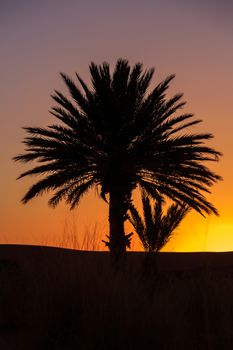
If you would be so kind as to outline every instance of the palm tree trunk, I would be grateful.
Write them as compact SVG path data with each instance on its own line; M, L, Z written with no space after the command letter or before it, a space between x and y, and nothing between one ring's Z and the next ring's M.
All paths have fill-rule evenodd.
M112 254L117 260L125 254L126 250L126 242L124 228L125 215L127 210L126 203L126 197L124 193L122 193L122 189L114 186L110 189L109 196L109 216L110 238L110 242L109 247Z

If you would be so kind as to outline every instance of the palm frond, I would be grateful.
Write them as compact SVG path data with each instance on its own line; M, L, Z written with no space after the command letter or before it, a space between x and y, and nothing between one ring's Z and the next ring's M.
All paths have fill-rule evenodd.
M63 80L67 86L70 94L79 107L84 113L88 113L88 105L87 101L81 92L72 80L66 74L62 73L60 73L61 76ZM77 108L73 107L72 103L67 100L63 95L59 93L55 90L56 95L52 95L52 96L55 100L56 101L66 109L71 112L75 114L74 115L78 114L78 112Z
M139 237L142 243L145 250L149 249L148 248L148 243L145 236L145 227L142 219L138 211L132 203L131 201L129 208L129 212L128 219L130 223L131 223Z
M146 195L144 191L142 193L142 202L144 217L145 226L146 226L148 231L151 231L153 228L153 220L152 211L149 199Z
M22 201L24 204L26 203L33 198L43 194L44 193L57 188L67 182L70 181L70 176L68 175L64 172L60 172L59 174L53 174L48 176L34 184L26 193L22 199Z
M112 82L111 87L113 90L116 96L120 96L124 95L127 90L128 83L130 74L130 67L127 60L121 59L119 59L116 64L115 70L114 70L112 78ZM141 64L138 64L138 66L137 70L139 71L141 68Z
M130 209L130 213L129 220L133 226L141 241L145 250L148 251L160 251L170 239L174 231L179 225L180 223L191 209L190 207L182 203L182 205L174 204L170 205L167 209L165 215L163 212L163 207L165 203L164 198L161 196L156 194L156 198L153 199L153 204L146 191L142 189L142 196L141 196L143 207L143 213L144 221L139 213L131 203Z

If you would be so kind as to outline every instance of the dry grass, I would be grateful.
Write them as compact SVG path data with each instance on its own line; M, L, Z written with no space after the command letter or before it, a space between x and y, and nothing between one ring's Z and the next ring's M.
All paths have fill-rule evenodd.
M43 237L42 244L44 246L50 246L54 247L65 248L84 251L102 251L107 250L104 243L102 242L103 236L102 236L100 227L98 223L93 223L92 225L86 226L84 233L81 235L78 231L76 222L74 217L69 221L65 221L64 224L62 234L52 238L47 237Z

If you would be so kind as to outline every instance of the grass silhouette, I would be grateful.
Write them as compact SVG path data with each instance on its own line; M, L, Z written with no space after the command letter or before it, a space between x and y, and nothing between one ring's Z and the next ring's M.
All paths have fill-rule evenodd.
M104 250L105 246L101 241L102 236L101 233L100 228L97 222L96 222L91 225L85 227L83 232L81 236L77 228L75 220L74 219L69 222L65 222L63 230L61 236L51 239L45 237L44 240L43 245L56 246L54 247L73 249L77 250L94 251Z

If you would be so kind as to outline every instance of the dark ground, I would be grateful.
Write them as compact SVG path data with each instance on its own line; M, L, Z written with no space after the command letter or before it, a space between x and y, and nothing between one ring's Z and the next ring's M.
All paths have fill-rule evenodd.
M58 248L12 245L0 245L0 350L81 349L123 350L137 349L220 349L233 349L233 253L160 253L149 257L144 253L127 253L125 269L117 274L112 271L109 254L105 252L84 252Z

